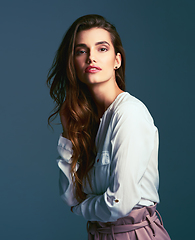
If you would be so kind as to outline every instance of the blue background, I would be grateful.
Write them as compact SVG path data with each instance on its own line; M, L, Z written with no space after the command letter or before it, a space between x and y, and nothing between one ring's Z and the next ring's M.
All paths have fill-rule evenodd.
M0 239L5 240L56 240L87 239L85 220L71 213L69 208L61 200L58 194L58 169L55 160L57 156L56 146L61 127L56 125L53 132L47 126L47 118L53 107L53 103L49 96L49 90L45 84L46 76L55 54L65 32L75 19L85 14L94 13L103 15L111 22L115 24L122 39L127 58L127 69L126 73L127 89L130 93L143 101L149 109L160 132L159 170L160 174L160 187L159 191L161 200L158 208L164 220L164 224L172 239L192 239L193 234L194 200L194 178L195 157L194 136L195 132L194 123L194 105L195 101L194 92L194 70L195 38L194 1L142 0L138 1L124 0L120 1L112 0L103 1L75 0L68 1L62 0L53 1L49 0L9 0L0 2L0 76L1 80L0 97L0 135L1 139L0 150Z

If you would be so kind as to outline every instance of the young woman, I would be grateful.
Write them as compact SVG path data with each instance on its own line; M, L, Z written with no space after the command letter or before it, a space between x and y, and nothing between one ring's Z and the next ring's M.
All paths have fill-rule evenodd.
M154 125L152 117L143 103L125 91L125 56L120 38L114 26L107 22L101 15L86 15L76 20L68 30L59 48L48 76L47 82L50 87L50 94L56 103L55 112L49 117L49 121L59 113L63 130L58 143L58 151L60 155L58 162L60 170L60 193L62 198L71 208L72 212L83 217L88 220L88 233L89 239L113 239L120 240L149 239L164 240L170 238L156 214L156 205L159 201L158 190L159 179L158 172L158 130Z

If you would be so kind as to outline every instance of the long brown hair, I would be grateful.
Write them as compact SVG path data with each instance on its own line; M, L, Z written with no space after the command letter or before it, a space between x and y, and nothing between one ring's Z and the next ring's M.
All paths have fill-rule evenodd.
M93 166L96 154L95 147L95 139L98 127L99 121L97 117L97 108L85 84L78 80L74 64L74 55L75 41L77 33L81 31L90 29L95 27L107 30L110 34L115 53L121 53L122 61L120 68L116 70L115 74L116 76L116 81L120 89L124 91L125 89L125 54L120 37L114 26L105 20L102 16L93 14L95 15L86 15L79 18L70 26L63 39L57 52L52 65L48 74L47 84L50 88L50 95L55 103L54 113L49 116L48 121L49 125L58 114L64 101L66 98L65 112L68 128L67 130L69 138L73 146L73 153L71 167L72 178L75 189L75 197L79 202L83 201L86 197L85 193L82 191L84 182L87 178L90 184L88 175L89 171ZM78 171L75 171L77 161L79 165Z

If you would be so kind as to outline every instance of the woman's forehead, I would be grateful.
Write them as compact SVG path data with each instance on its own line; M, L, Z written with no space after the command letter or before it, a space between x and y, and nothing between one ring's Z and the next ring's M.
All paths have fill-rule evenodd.
M81 43L85 44L90 43L90 44L94 44L98 42L105 41L109 43L110 44L112 44L111 39L110 33L106 30L101 28L90 28L92 29L84 30L83 30L77 33L76 38L75 44L81 44Z

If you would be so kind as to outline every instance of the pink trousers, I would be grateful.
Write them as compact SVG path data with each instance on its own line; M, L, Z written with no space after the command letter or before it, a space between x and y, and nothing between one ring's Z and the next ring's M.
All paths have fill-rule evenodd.
M88 221L87 225L88 235L88 240L152 240L171 240L167 232L163 226L162 218L156 209L156 204L153 206L145 207L138 209L132 210L128 216L119 219L115 222L106 223L100 222L94 222Z

